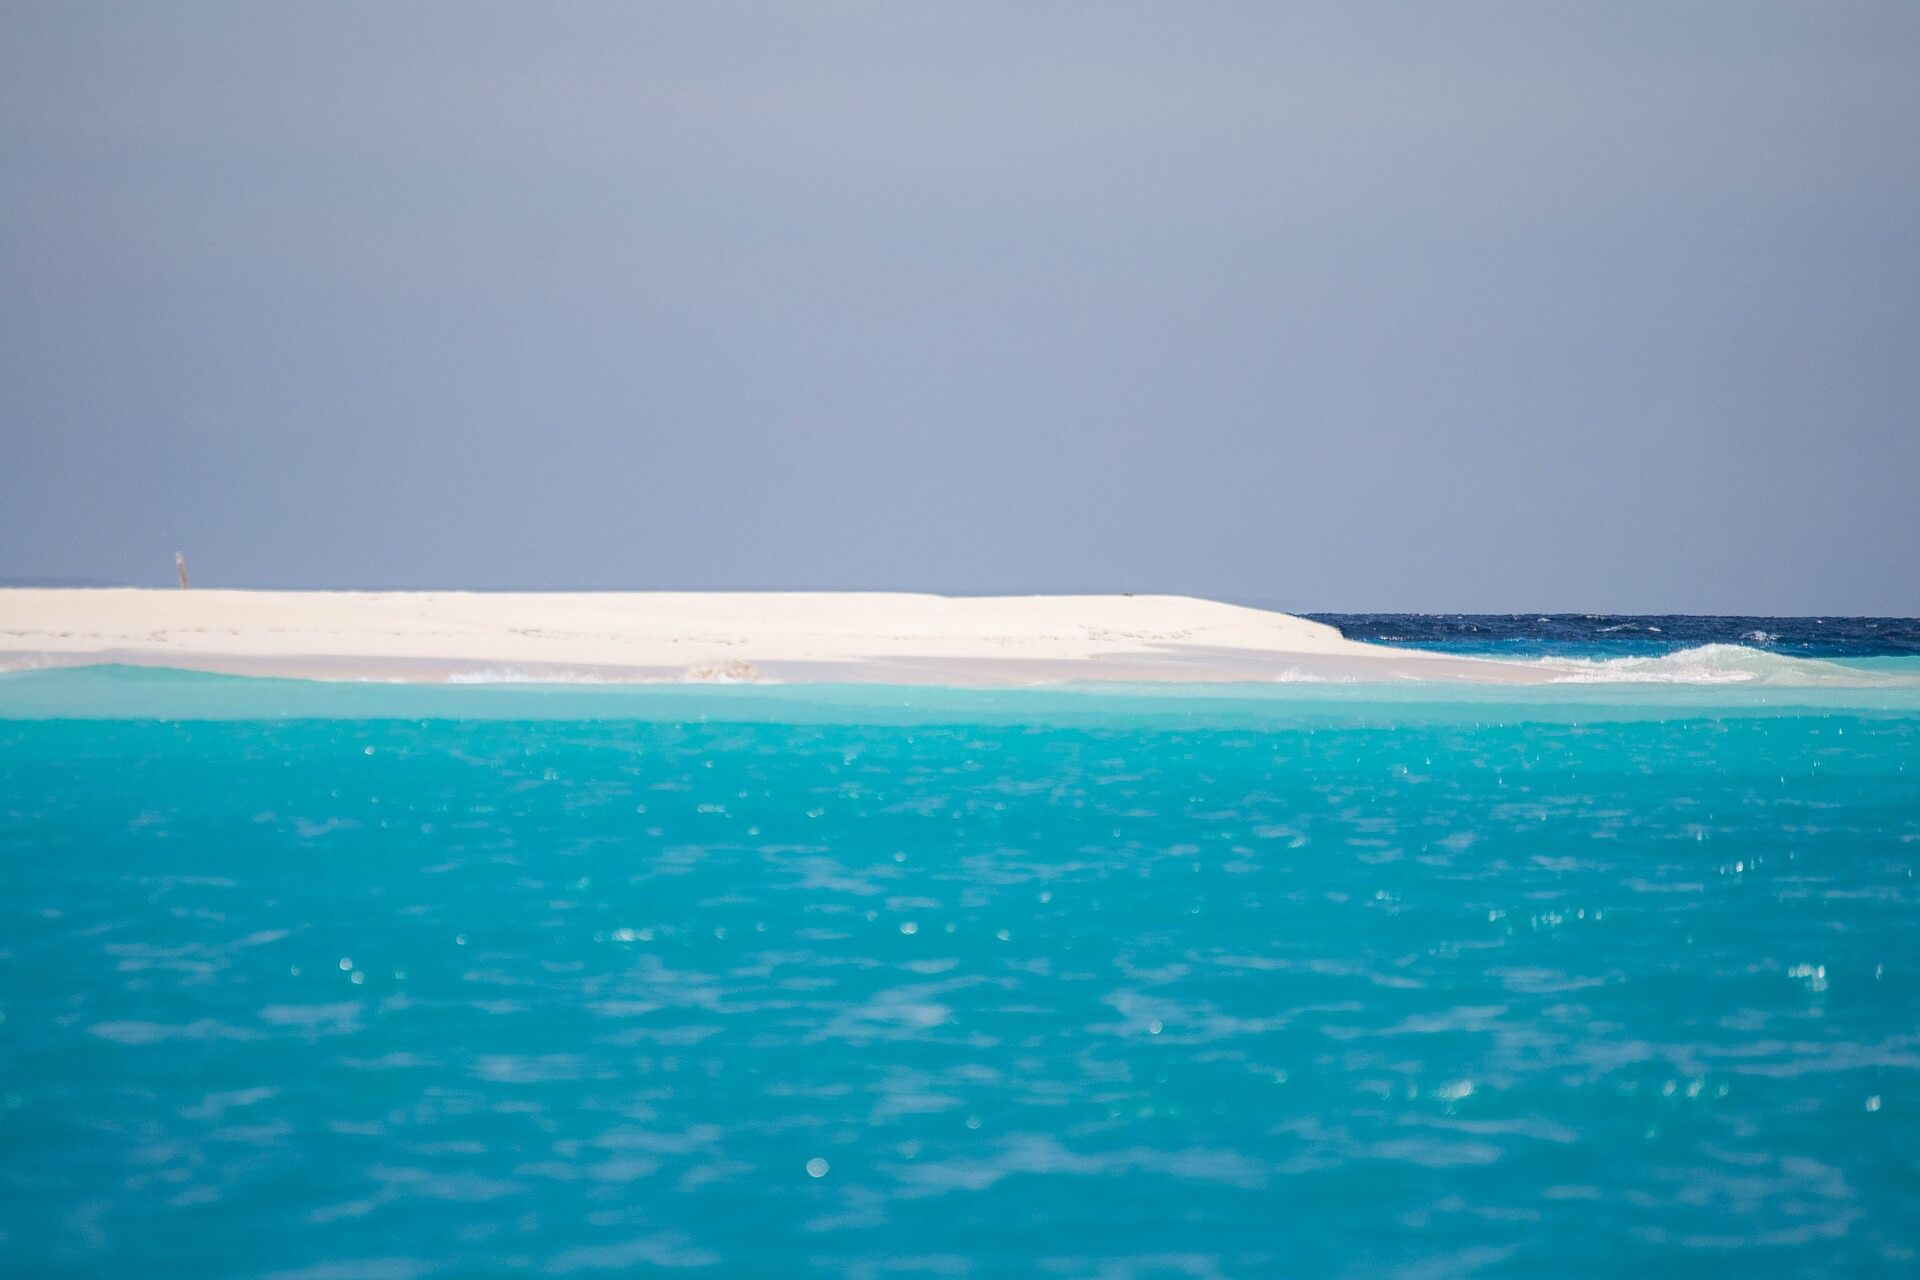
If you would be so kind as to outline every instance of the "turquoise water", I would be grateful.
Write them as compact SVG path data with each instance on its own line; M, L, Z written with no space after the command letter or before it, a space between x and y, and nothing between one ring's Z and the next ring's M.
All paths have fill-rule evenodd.
M1920 709L1912 688L1373 688L991 693L898 689L385 689L104 670L0 676L0 1261L6 1275L399 1277L513 1274L1228 1276L1323 1275L1913 1274L1920 1265Z

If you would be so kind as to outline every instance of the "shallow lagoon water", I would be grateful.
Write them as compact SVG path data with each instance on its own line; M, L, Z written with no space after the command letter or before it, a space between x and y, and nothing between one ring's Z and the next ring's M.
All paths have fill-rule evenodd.
M980 692L896 689L431 690L99 671L0 676L0 1255L17 1275L393 1277L684 1270L724 1275L1003 1275L1910 1274L1920 1263L1920 709L1910 688L1578 687L1512 691L1300 686L1244 690Z

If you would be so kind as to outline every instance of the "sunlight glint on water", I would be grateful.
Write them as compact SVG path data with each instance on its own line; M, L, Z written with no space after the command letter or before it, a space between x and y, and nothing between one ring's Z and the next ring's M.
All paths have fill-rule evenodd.
M1911 709L1175 703L1150 716L1122 699L1073 720L1049 703L950 693L898 723L800 723L801 717L690 690L671 706L759 707L763 718L0 721L0 1242L15 1274L423 1276L682 1268L722 1274L1362 1274L1424 1267L1901 1274L1915 1265L1920 719Z

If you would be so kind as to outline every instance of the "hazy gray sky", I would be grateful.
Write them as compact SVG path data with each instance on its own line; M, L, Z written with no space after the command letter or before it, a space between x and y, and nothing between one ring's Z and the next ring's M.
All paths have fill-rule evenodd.
M203 584L1169 590L1331 609L1920 613L1920 4L1411 5L82 5L3 2L0 18L0 573L168 583L177 547Z

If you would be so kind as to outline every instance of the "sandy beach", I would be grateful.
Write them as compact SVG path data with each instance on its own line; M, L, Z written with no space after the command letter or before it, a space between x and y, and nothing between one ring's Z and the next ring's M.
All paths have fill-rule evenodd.
M397 681L836 681L980 685L1083 681L1439 680L1530 684L1546 676L1525 665L1388 648L1349 641L1329 626L1291 615L1181 596L952 597L902 593L528 593L85 589L0 589L0 670L120 663L253 675Z

